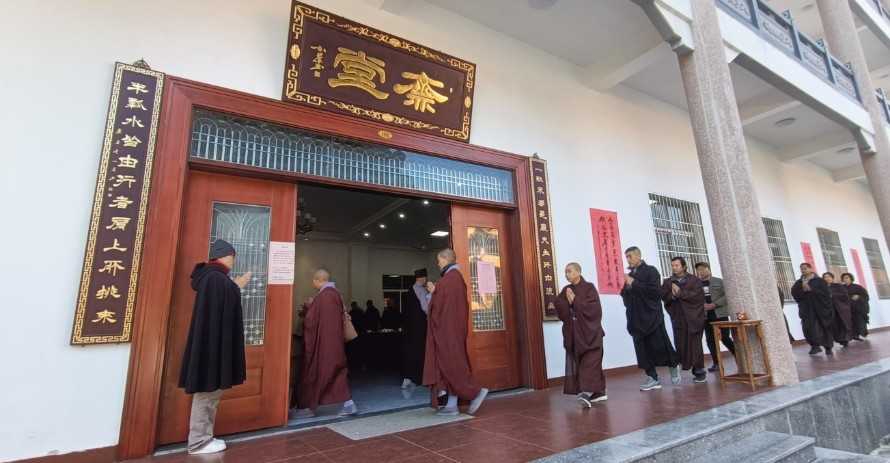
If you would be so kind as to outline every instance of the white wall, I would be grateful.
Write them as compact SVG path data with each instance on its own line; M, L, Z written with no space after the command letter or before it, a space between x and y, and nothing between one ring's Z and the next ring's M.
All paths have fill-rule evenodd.
M6 2L0 21L0 71L2 192L0 242L5 244L0 279L9 285L3 301L10 320L0 328L0 352L5 352L0 400L0 461L114 445L117 441L129 351L128 345L77 348L68 346L69 335L102 135L113 62L145 58L154 68L171 74L273 98L280 97L290 1L175 1L49 0L42 2ZM624 88L610 94L598 94L575 82L577 67L449 13L422 4L397 15L379 10L360 0L313 0L320 7L478 63L472 143L524 154L539 153L550 162L558 264L577 259L595 282L588 207L618 210L623 245L639 245L647 256L655 254L646 194L652 191L699 202L708 217L688 117L681 111ZM753 155L764 212L784 219L790 242L811 241L820 258L814 227L821 224L838 230L846 246L861 246L860 234L882 239L869 195L859 186L834 184L826 174L813 167L778 165L767 152ZM625 332L624 310L616 296L605 296L606 367L633 364L632 344ZM558 323L547 323L544 327L549 376L562 376L563 358ZM888 323L880 313L887 305L875 306L874 323ZM716 261L710 225L706 223L708 244ZM790 246L797 264L800 247Z

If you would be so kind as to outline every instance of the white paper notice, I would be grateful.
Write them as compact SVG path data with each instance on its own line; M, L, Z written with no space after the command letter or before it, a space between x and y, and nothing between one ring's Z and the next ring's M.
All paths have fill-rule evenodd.
M295 261L295 242L281 242L271 241L269 247L269 262L268 285L292 285L294 281Z

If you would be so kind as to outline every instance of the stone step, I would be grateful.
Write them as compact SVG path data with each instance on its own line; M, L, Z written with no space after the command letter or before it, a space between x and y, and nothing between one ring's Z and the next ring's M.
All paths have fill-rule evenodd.
M688 463L735 463L739 462L762 463L810 463L817 459L814 448L815 439L809 437L792 435L767 431L763 431L751 435L715 449L708 453L688 461ZM655 460L659 460L657 454Z
M880 457L860 454L825 448L815 447L815 454L817 458L814 463L887 463L889 460Z

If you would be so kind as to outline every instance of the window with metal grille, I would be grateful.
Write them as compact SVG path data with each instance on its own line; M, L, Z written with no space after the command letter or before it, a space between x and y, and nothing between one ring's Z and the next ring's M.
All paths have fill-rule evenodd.
M828 271L834 274L836 279L839 279L841 274L848 271L838 233L829 229L821 228L817 228L817 231L822 251Z
M783 224L781 220L768 218L762 218L765 228L769 246L772 256L771 265L778 284L782 291L786 301L792 301L791 288L795 280L795 275L792 261L790 255Z
M709 262L699 204L650 193L649 200L654 229L656 236L660 266L663 275L671 275L671 269L670 261L674 257L685 257L691 272L696 262Z
M863 237L863 241L870 267L871 267L878 295L880 299L890 299L890 280L888 276L882 256L878 240Z

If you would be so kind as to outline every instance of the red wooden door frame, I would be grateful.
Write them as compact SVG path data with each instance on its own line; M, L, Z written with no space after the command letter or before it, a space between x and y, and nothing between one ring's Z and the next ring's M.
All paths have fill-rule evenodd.
M514 174L516 200L511 226L513 257L513 280L517 289L514 300L517 311L518 344L523 383L538 390L547 386L539 289L540 281L537 267L530 171L527 157L355 119L317 109L292 105L266 98L174 77L168 75L164 91L160 124L146 226L144 254L136 304L134 325L117 456L122 459L143 457L151 453L156 445L159 406L176 257L181 222L182 204L190 163L188 159L192 112L197 107L328 134L509 170ZM233 167L203 166L208 169L223 169L233 173L297 181L301 176L272 173ZM483 202L458 200L463 203L492 206ZM413 192L415 196L442 197Z

